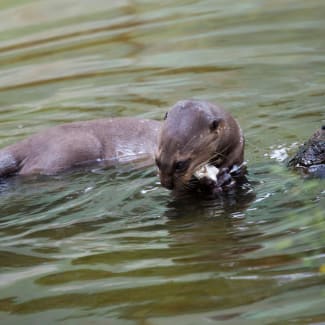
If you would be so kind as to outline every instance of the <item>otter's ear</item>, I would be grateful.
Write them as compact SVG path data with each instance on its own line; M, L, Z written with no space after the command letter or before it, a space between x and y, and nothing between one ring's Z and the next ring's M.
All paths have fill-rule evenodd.
M220 126L222 126L224 124L224 120L221 118L216 118L211 121L209 126L210 130L211 131L213 132L218 130Z
M168 115L168 112L166 112L164 118L164 120L166 120Z

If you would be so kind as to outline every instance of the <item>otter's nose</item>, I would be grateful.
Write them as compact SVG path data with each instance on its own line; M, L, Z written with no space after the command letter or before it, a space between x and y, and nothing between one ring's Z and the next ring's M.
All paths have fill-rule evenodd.
M174 185L172 177L168 176L164 176L160 175L160 179L162 186L170 190L172 190L174 187Z

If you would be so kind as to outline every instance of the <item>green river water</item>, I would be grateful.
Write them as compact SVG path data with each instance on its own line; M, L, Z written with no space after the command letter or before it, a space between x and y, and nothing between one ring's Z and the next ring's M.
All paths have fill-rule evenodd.
M135 324L144 325L181 324L325 324L325 180L305 180L285 167L284 158L295 151L325 120L325 2L321 0L195 0L191 1L117 0L1 0L0 5L0 148L44 128L66 122L116 116L132 116L161 119L169 107L179 100L189 98L202 99L221 104L237 118L245 133L250 186L235 195L212 201L177 200L159 184L155 168L136 170L126 165L106 170L95 169L84 173L79 171L51 177L13 178L0 181L0 324Z

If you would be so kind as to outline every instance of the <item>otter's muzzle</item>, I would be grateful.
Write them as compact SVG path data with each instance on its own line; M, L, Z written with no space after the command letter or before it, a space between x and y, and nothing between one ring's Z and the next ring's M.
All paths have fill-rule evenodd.
M160 181L162 186L170 190L171 190L175 187L174 186L173 178L169 176L164 176L160 175Z

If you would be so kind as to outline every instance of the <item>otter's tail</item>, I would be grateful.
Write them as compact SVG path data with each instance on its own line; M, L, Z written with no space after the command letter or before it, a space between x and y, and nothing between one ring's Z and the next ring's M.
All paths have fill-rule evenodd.
M19 163L18 161L12 152L6 148L1 150L0 151L0 177L4 177L15 173L19 170Z

